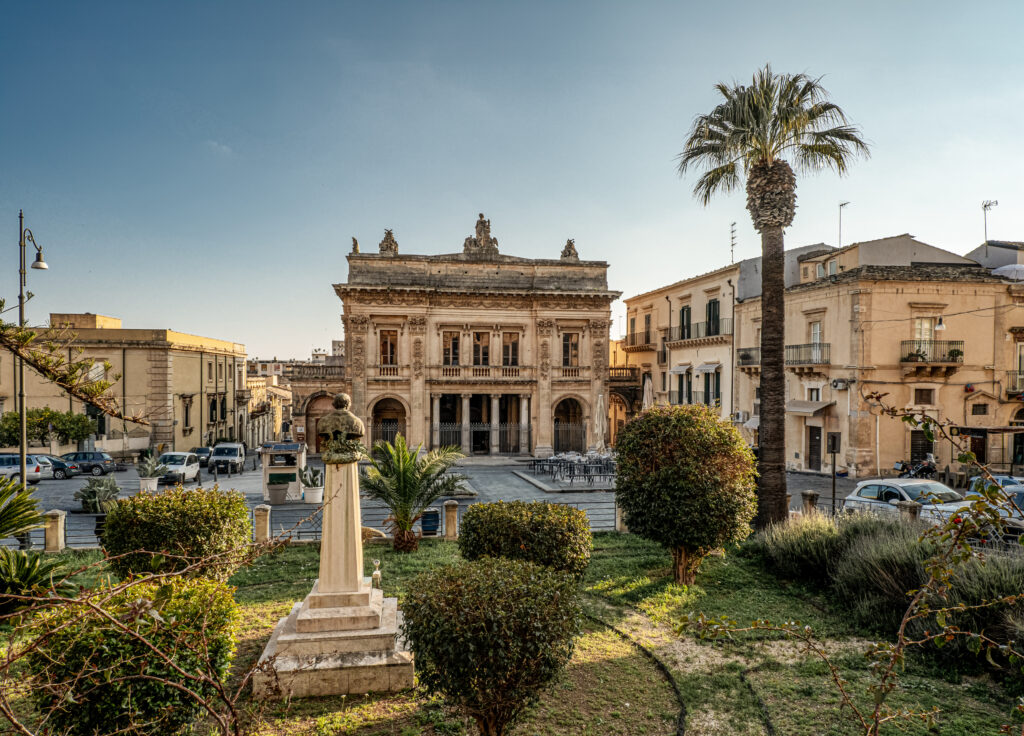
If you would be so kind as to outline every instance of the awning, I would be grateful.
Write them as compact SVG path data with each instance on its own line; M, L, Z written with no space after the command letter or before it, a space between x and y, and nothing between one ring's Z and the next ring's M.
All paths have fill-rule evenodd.
M759 416L753 416L743 424L744 429L745 428L754 430L759 428Z
M695 374L712 373L719 369L721 364L718 362L707 362L699 365L695 370Z
M681 363L674 367L669 370L668 373L670 375L674 375L685 374L690 370L691 364L688 362L684 363Z
M792 400L786 403L786 412L793 414L805 416L815 416L826 408L835 404L835 401L816 401Z

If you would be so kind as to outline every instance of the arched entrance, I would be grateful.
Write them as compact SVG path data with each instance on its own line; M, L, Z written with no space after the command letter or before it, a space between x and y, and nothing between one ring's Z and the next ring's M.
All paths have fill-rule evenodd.
M554 431L554 452L586 452L586 428L583 410L579 401L573 398L565 398L558 402L553 413Z
M404 406L395 398L383 398L373 406L370 433L371 442L375 443L382 440L391 443L398 434L406 435L406 414Z
M306 442L307 446L312 447L315 453L321 453L319 438L317 432L317 424L318 420L328 413L333 410L333 396L326 394L312 398L307 405L305 414L306 418L305 426L306 428Z

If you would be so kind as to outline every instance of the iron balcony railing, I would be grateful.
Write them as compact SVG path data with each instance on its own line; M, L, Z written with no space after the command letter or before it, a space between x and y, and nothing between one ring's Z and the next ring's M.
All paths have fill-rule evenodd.
M727 335L731 335L733 331L733 318L721 318L716 321L709 321L679 325L663 330L667 342L682 341Z
M1024 371L1007 371L1006 376L1006 391L1012 393L1024 393Z
M789 366L810 365L830 365L830 343L810 343L801 345L785 345L785 364Z
M756 347L752 348L741 348L737 350L737 366L756 366L760 365L760 359L761 351L760 347Z
M903 340L901 344L901 362L906 363L920 362L929 363L962 363L964 354L964 341L912 340Z
M609 368L609 378L611 381L624 382L639 382L640 374L640 370L638 366L617 366Z
M649 331L645 331L641 332L631 333L626 334L625 343L627 347L637 347L652 344L653 338L653 332Z
M672 405L682 405L686 404L697 403L695 399L698 392L690 392L689 394L685 391L673 390L669 392L669 403Z
M703 404L714 407L720 407L721 403L721 392L715 392L693 391L691 404Z

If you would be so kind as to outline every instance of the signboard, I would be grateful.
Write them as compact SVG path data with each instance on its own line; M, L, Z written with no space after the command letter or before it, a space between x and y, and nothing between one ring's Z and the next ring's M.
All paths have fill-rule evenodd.
M840 452L841 438L841 433L837 432L828 432L826 439L826 452L829 454L837 454Z

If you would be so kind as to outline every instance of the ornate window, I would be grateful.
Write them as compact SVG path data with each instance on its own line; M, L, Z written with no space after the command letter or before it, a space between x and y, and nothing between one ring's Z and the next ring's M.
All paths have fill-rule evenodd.
M460 337L458 331L445 331L442 335L442 364L446 366L455 366L459 365L459 341Z
M397 330L381 330L379 339L380 341L380 365L397 365L398 334Z
M485 366L489 365L489 356L490 336L490 332L473 332L473 365L478 366Z
M502 366L519 366L519 334L515 332L504 332L502 335Z
M562 367L575 367L579 366L579 333L571 332L567 332L562 334ZM649 323L649 315L645 315L645 323Z

